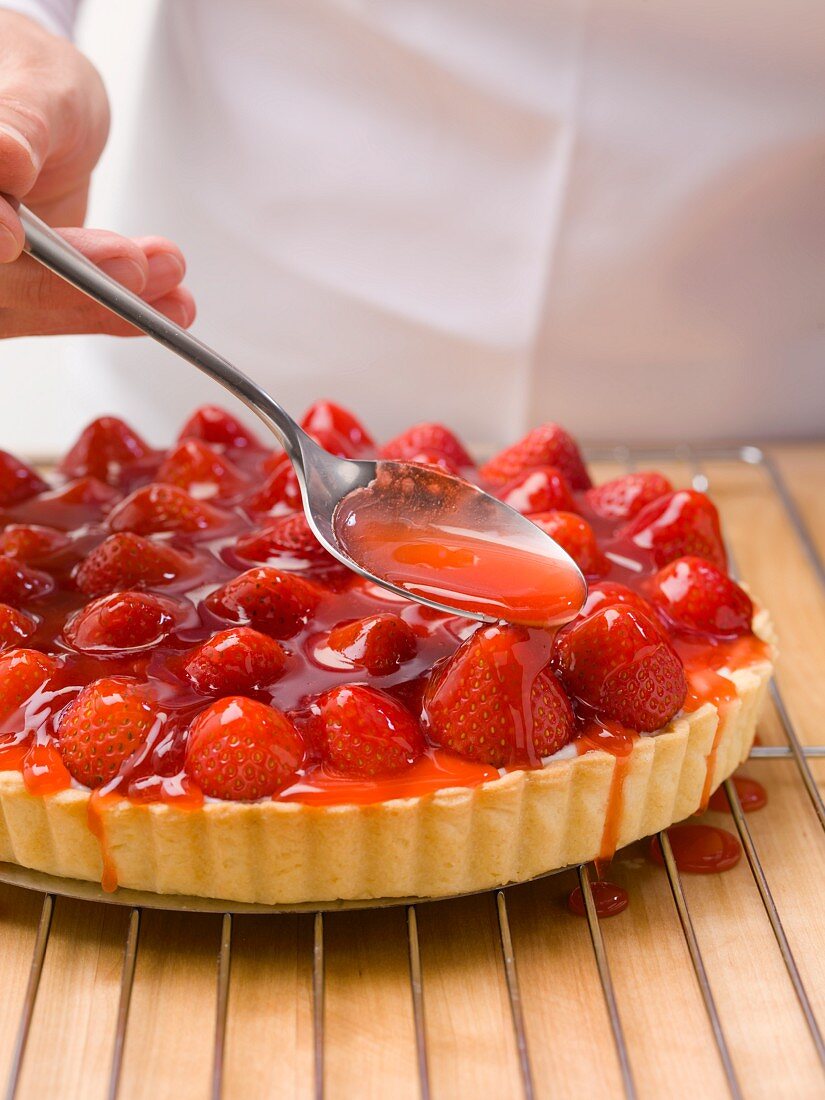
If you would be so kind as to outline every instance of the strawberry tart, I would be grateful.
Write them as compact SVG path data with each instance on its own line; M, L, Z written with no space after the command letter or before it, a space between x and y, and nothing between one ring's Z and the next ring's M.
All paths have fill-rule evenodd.
M584 860L609 857L616 848L697 812L748 753L772 668L773 644L768 617L729 576L716 508L701 492L676 489L658 472L635 473L594 487L574 440L555 424L541 426L479 468L454 434L439 424L420 424L379 448L352 414L326 401L311 407L302 424L325 448L348 457L378 456L435 466L482 485L544 528L576 561L590 583L586 604L574 620L557 631L526 625L485 625L401 599L351 573L322 549L304 521L296 478L285 455L262 442L226 412L208 406L191 416L171 450L156 451L118 418L100 418L86 429L48 480L11 455L0 453L0 861L102 885L268 904L455 894L520 881Z

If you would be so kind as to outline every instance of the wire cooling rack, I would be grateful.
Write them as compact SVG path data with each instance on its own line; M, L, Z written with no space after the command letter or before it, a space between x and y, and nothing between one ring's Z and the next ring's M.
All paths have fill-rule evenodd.
M770 482L815 577L825 593L825 566L778 466L770 455L756 446L684 448L671 449L618 448L591 450L587 457L631 470L643 464L677 463L687 467L694 487L713 491L707 470L715 463L731 463L739 467L758 467ZM800 966L783 924L768 875L733 783L729 779L723 786L759 900L764 909L823 1074L822 1087L825 1091L825 1043ZM728 1093L736 1100L745 1096L726 1033L725 1023L714 993L686 891L666 830L659 837L667 880ZM58 882L39 875L27 881L24 873L6 866L4 878L44 891L8 1075L7 1100L17 1098L41 983L58 889L49 890ZM625 1097L637 1097L634 1067L617 996L610 954L594 904L591 867L584 865L575 869L583 896L587 926ZM518 1067L519 1092L529 1100L548 1087L543 1083L539 1091L532 1061L508 903L508 889L494 892L501 966L503 970ZM809 761L825 757L825 745L803 744L781 690L774 681L770 691L786 744L754 746L749 759L766 767L779 760L792 761L820 826L811 843L822 843L825 826L825 806ZM419 904L404 903L418 1093L425 1100L433 1094L426 1023L427 985L419 935ZM144 908L134 904L128 915L106 1095L113 1100L121 1094L121 1081ZM326 1023L325 1006L325 913L318 911L312 916L311 973L312 1076L301 1084L301 1094L322 1098L325 1088ZM224 1096L227 1031L233 949L233 912L222 913L216 977L215 1011L208 1093L215 1100ZM355 1085L349 1095L366 1095ZM473 973L466 973L466 981L472 985ZM163 908L165 899L154 899Z

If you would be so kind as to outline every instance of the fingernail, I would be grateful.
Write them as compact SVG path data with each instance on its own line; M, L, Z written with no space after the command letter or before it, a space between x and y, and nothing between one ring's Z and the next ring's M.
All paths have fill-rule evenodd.
M182 303L176 302L168 305L164 311L171 320L182 328L188 328L193 320L190 309Z
M0 132L4 133L22 147L26 152L35 170L39 172L41 166L40 159L36 154L34 149L29 141L17 128L5 123L0 123Z
M19 253L19 245L12 231L5 224L0 224L0 263L7 263L12 261Z
M185 268L182 262L174 253L164 252L158 252L148 257L149 273L152 278L163 280L173 279L177 285L182 280L185 273Z
M146 271L135 261L126 257L118 257L103 261L99 265L104 272L117 281L131 289L140 291L146 285Z

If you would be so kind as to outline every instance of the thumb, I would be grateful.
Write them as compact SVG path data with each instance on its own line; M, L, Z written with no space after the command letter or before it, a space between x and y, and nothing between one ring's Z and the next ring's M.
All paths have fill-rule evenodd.
M0 86L0 263L8 263L17 259L23 247L24 235L16 214L11 204L1 197L4 193L20 199L33 187L48 151L49 128L45 118L39 111L5 95Z

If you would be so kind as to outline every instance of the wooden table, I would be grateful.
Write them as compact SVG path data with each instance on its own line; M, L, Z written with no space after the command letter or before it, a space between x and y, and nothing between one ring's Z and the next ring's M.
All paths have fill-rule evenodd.
M634 452L630 459L666 469L680 485L703 472L721 509L739 571L771 610L781 639L779 711L774 701L760 726L761 753L743 769L766 786L770 804L745 820L755 856L724 875L672 877L645 858L646 845L634 845L616 858L609 875L628 889L632 902L624 914L592 925L568 913L564 903L577 878L573 871L499 894L372 912L270 917L171 914L49 898L7 886L0 889L0 1071L10 1076L17 1098L80 1097L165 1098L241 1097L318 1096L321 1082L327 1097L513 1097L618 1097L634 1085L639 1097L770 1097L825 1096L817 1023L825 1030L825 836L798 764L788 752L788 727L803 746L825 746L825 587L815 554L825 554L825 448L824 444L768 447L766 460L757 452L682 452L666 461ZM825 760L812 755L803 763L820 784L825 778ZM737 831L732 815L716 813L707 818ZM807 548L793 519L794 509L810 534ZM596 464L599 478L621 467L611 461ZM776 929L787 938L784 959ZM759 875L770 894L760 897Z

